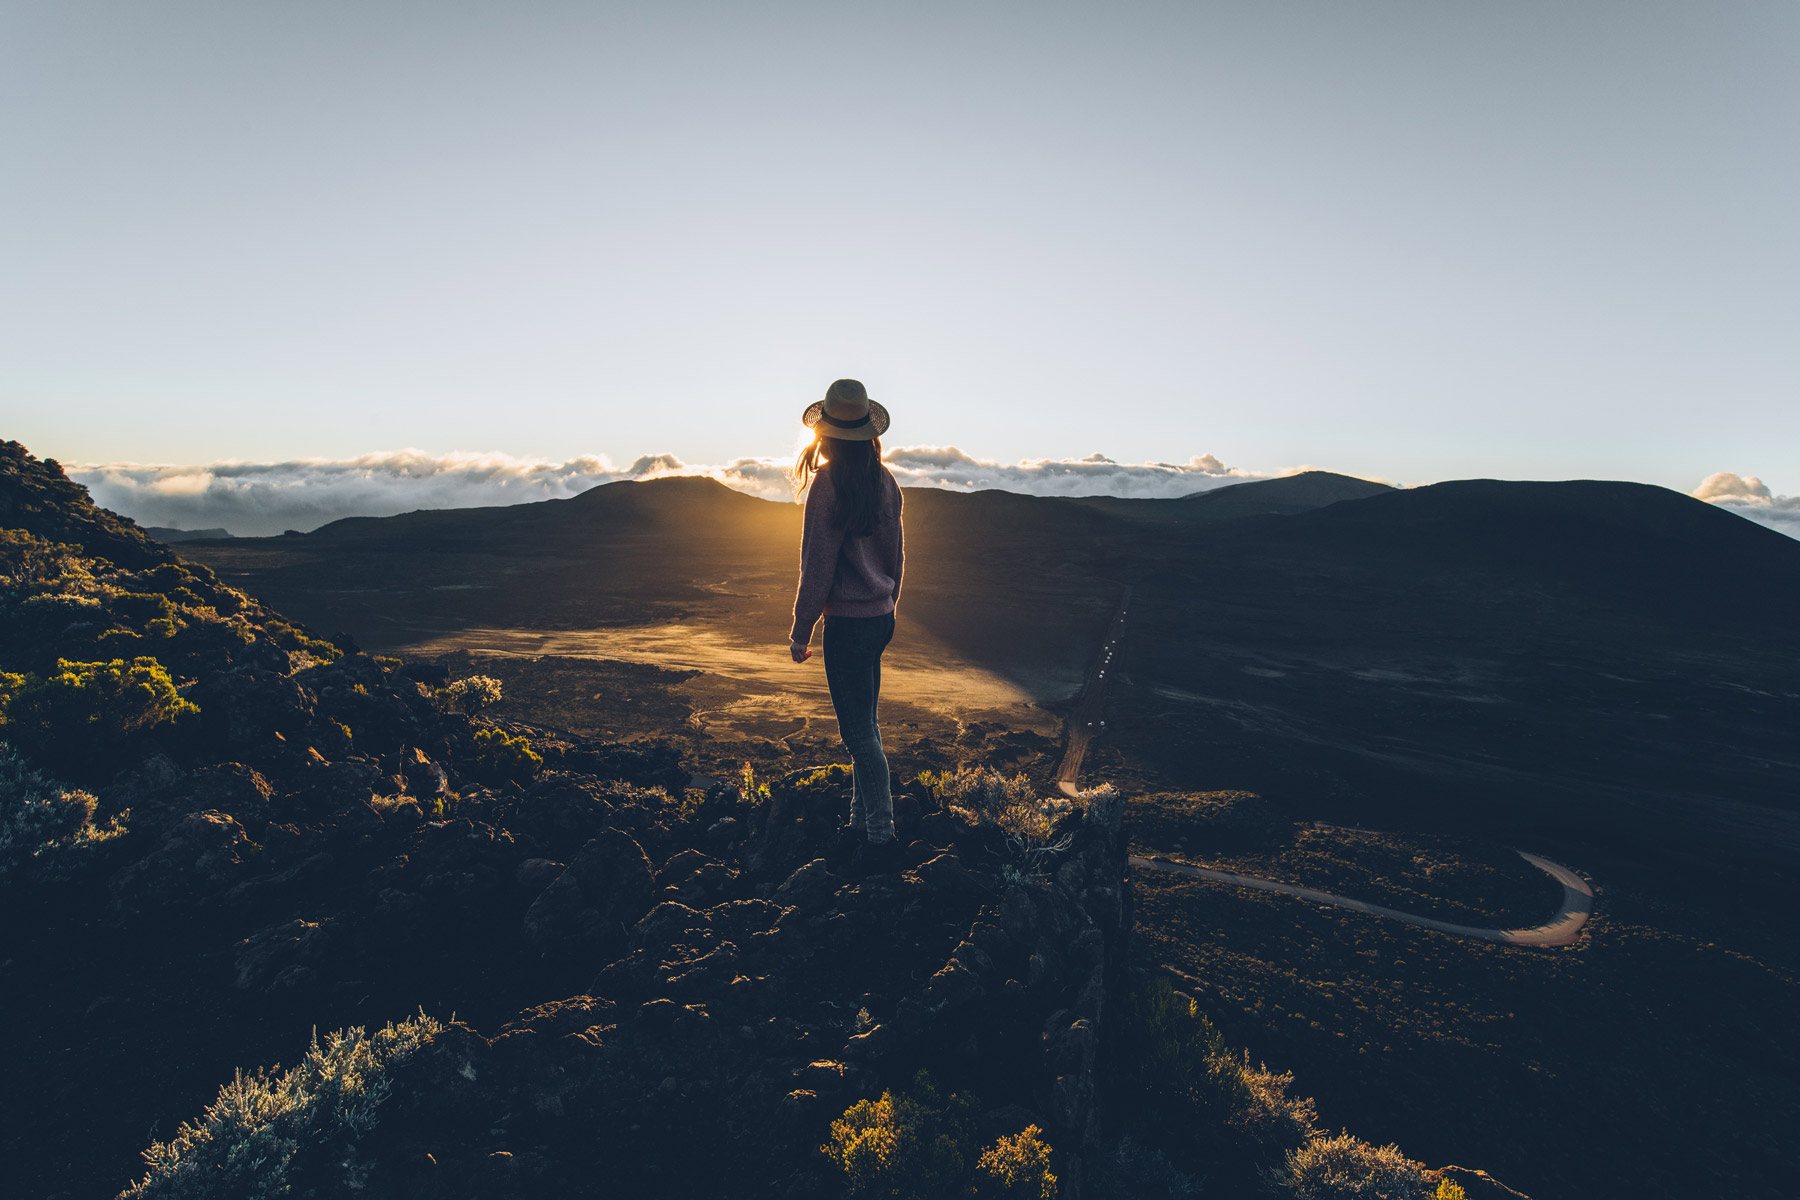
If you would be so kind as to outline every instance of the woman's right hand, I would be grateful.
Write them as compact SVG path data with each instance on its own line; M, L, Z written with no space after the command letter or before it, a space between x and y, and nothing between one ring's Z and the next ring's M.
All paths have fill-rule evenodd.
M812 652L808 644L796 641L790 641L790 653L794 663L802 663L810 657Z

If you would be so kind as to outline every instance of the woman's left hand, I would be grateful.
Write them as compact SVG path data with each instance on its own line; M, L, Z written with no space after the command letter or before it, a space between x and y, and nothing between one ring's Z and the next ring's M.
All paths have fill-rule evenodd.
M810 657L812 652L809 646L805 643L794 641L790 642L790 653L794 663L802 663Z

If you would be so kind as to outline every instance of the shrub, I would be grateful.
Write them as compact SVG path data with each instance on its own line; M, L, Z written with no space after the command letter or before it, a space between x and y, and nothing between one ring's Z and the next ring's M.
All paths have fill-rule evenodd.
M477 730L473 737L478 771L489 778L523 780L532 778L542 766L543 760L525 736L509 736L504 730L488 728Z
M1334 1137L1315 1137L1304 1146L1288 1153L1285 1169L1271 1175L1273 1181L1289 1190L1297 1200L1421 1200L1431 1194L1431 1181L1422 1165L1405 1157L1396 1146L1375 1147L1343 1131Z
M79 548L71 545L50 542L19 529L0 529L0 585L14 591L34 590L70 578L91 582Z
M1241 1064L1217 1030L1192 999L1178 994L1168 980L1157 978L1128 992L1121 1030L1121 1060L1129 1066L1133 1083L1150 1105L1161 1108L1190 1108L1200 1110L1211 1123L1224 1123L1255 1103Z
M893 1197L899 1200L931 1200L956 1194L968 1168L966 1146L974 1137L972 1102L954 1094L943 1102L926 1072L919 1072L910 1088L900 1096L886 1090L878 1100L860 1100L830 1125L831 1140L820 1150L844 1172L848 1195Z
M33 675L0 676L0 726L5 726L15 740L36 750L53 746L65 750L93 750L100 739L118 739L196 714L198 707L180 696L168 672L154 657L104 662L71 662L59 659L55 671L44 679Z
M197 1121L184 1122L170 1141L155 1143L144 1154L148 1174L121 1195L120 1200L261 1200L289 1194L289 1177L295 1158L310 1148L340 1137L365 1135L378 1124L380 1107L392 1091L391 1068L408 1059L443 1029L442 1024L422 1014L368 1036L360 1026L328 1034L322 1046L315 1037L302 1064L284 1072L278 1066L249 1075L239 1071ZM345 1180L353 1190L361 1181Z
M112 597L110 605L112 613L121 620L136 625L171 619L176 611L173 603L165 594L122 592Z
M1126 1135L1119 1142L1110 1158L1103 1163L1095 1189L1098 1196L1111 1200L1191 1200L1202 1193L1203 1182L1176 1168L1163 1151L1144 1147Z
M304 656L305 660L297 669L319 664L328 664L336 661L343 655L339 648L327 640L313 638L302 630L277 618L268 618L261 623L265 634L284 650Z
M950 811L971 825L1000 828L1024 878L1041 878L1052 861L1072 844L1072 836L1055 836L1057 824L1077 809L1074 802L1063 796L1041 797L1037 788L1023 772L1009 777L989 768L963 767L954 772L922 772L918 778Z
M1018 1200L1054 1200L1058 1192L1057 1177L1049 1170L1051 1147L1041 1140L1041 1130L1034 1124L1012 1137L1002 1137L980 1157L977 1166L977 1195L1006 1197Z
M436 692L436 698L446 707L472 715L503 698L503 688L499 680L484 675L476 675L451 682Z
M66 877L90 851L103 843L125 834L128 811L99 826L93 822L97 799L85 791L72 789L29 767L25 760L4 743L0 743L0 880L27 872L44 878Z
M770 799L770 783L765 780L759 780L753 765L748 759L742 763L738 787L741 800L751 804L764 804ZM831 766L812 771L797 781L798 786L814 786L830 781Z
M1466 1200L1466 1191L1458 1183L1447 1177L1440 1179L1435 1190L1432 1194L1433 1200Z
M820 1151L843 1171L849 1197L887 1197L896 1200L932 1200L960 1195L1005 1197L1011 1200L1046 1200L1057 1195L1057 1178L1049 1169L1052 1148L1043 1140L1036 1124L1011 1137L1002 1137L980 1154L974 1155L976 1100L954 1094L944 1101L927 1072L920 1071L902 1095L886 1090L878 1100L861 1099L831 1124L831 1139Z

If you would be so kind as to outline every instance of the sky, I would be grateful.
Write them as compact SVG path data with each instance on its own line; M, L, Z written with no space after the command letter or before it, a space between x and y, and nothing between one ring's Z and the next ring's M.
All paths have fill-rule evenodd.
M671 461L716 472L792 458L800 410L838 376L860 377L895 417L886 445L984 465L955 471L1024 490L1187 491L1310 465L1405 484L1463 477L1635 479L1700 493L1780 525L1800 517L1800 4L1537 2L836 3L95 3L0 0L0 434L65 463L133 515L271 522L319 517L293 496L490 497L502 481L642 476Z

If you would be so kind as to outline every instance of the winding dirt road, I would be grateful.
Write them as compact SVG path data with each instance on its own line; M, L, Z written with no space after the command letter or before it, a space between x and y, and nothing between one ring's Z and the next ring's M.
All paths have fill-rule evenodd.
M1524 860L1556 879L1564 887L1561 908L1545 923L1531 928L1501 929L1461 925L1286 883L1211 869L1164 857L1129 856L1132 867L1182 874L1253 889L1285 893L1317 903L1351 909L1458 936L1517 945L1555 947L1572 945L1578 940L1592 910L1594 894L1590 885L1572 869L1524 851L1516 851ZM1059 789L1071 797L1079 795L1080 768L1091 738L1104 727L1104 695L1107 678L1122 639L1131 592L1127 586L1116 615L1093 662L1067 724L1068 734L1064 755L1055 776Z
M1130 856L1129 861L1133 867L1171 872L1256 889L1294 895L1316 903L1346 908L1464 937L1521 945L1552 947L1575 944L1592 911L1593 893L1589 884L1569 868L1523 851L1517 851L1526 861L1555 878L1564 888L1562 907L1548 922L1531 928L1501 929L1467 926L1412 914L1359 900L1276 881L1215 870L1163 857Z

